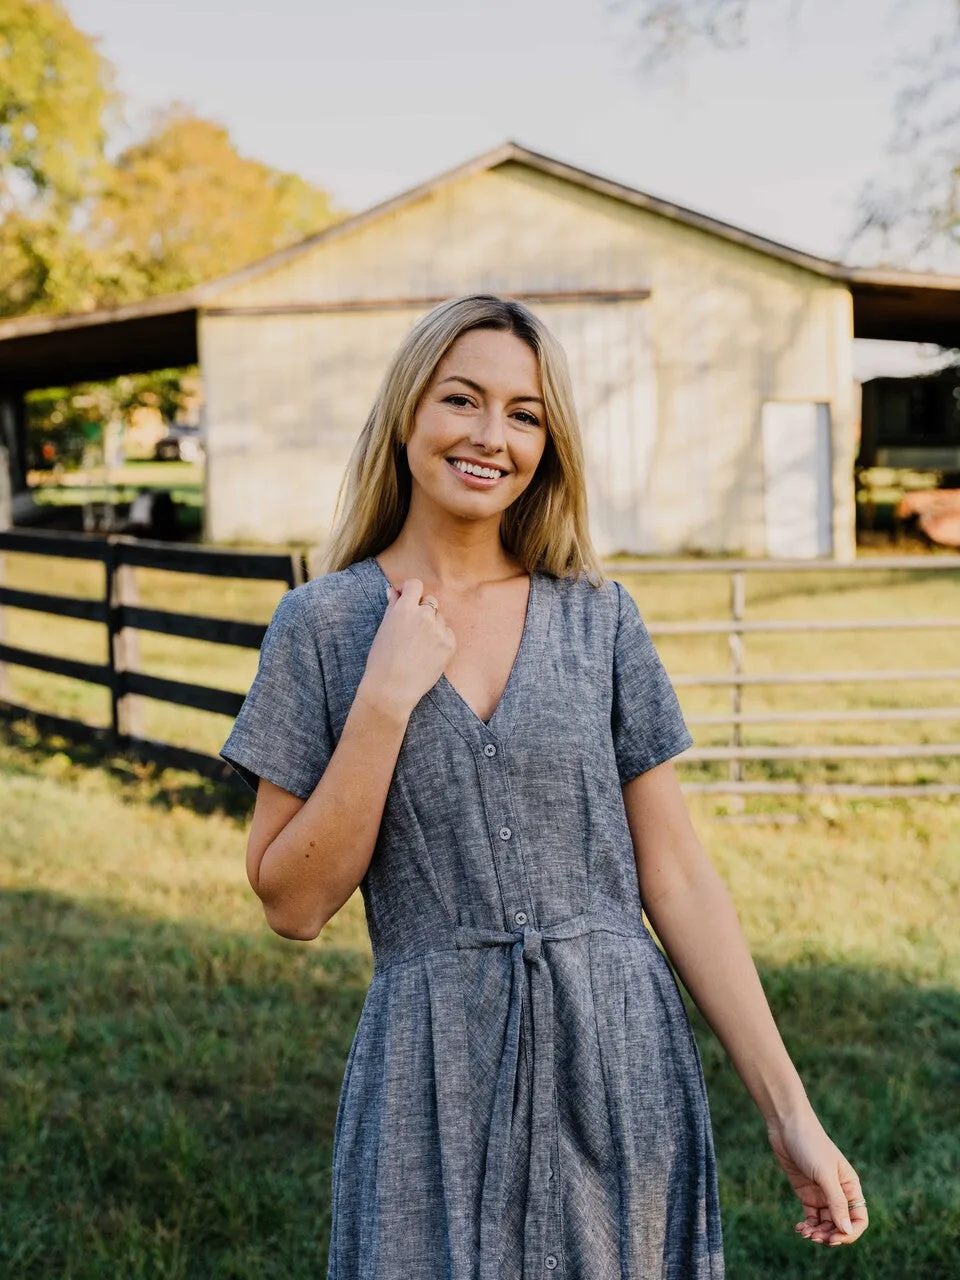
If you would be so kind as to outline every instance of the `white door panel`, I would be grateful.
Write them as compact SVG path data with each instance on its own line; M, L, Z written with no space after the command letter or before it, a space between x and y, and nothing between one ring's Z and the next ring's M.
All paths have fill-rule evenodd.
M832 505L830 420L829 405L810 402L766 402L762 409L763 460L765 487L765 518L767 554L775 558L818 558L832 553Z

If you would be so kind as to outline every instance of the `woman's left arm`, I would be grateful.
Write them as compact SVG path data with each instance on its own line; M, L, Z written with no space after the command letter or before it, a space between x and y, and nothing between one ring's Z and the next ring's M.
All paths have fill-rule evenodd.
M863 1199L858 1176L820 1124L776 1026L730 895L694 830L672 762L667 761L628 781L622 791L634 846L642 905L679 977L718 1038L763 1117L773 1151L804 1207L804 1219L795 1229L806 1238L832 1245L853 1243L869 1225L865 1206L848 1207L848 1202Z

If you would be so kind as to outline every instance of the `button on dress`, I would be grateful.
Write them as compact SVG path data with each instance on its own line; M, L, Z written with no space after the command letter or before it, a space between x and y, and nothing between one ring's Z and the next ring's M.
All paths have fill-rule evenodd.
M522 639L502 697L488 721L481 720L443 674L409 716L370 865L360 885L373 956L373 972L344 1070L334 1133L331 1233L327 1280L722 1280L724 1269L713 1141L701 1061L673 971L645 925L622 784L692 745L675 694L631 595L613 579L596 588L584 577L558 578L539 570L532 573ZM281 599L263 642L257 674L221 754L254 789L261 776L305 799L315 788L339 739L386 605L386 575L373 555L290 591Z

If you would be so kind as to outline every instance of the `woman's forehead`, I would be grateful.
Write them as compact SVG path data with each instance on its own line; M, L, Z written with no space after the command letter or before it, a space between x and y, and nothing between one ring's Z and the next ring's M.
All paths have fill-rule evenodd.
M538 389L540 381L539 360L529 345L512 332L503 330L476 329L467 331L456 339L438 363L434 376L435 381L461 373L484 385L516 380L518 376Z

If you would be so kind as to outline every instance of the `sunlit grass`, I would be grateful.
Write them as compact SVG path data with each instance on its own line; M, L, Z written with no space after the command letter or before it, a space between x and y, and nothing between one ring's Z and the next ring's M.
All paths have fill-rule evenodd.
M34 1280L257 1278L307 1280L325 1274L333 1125L342 1072L372 966L361 898L355 894L312 945L287 942L270 933L245 879L243 857L249 802L200 778L107 760L95 768L90 753L36 737L25 727L0 734L0 1226L0 1275ZM862 1175L874 1225L855 1249L818 1251L793 1235L794 1203L766 1147L760 1120L709 1031L694 1013L708 1083L720 1172L728 1274L738 1280L794 1280L819 1275L867 1280L952 1280L960 1271L960 935L954 926L960 886L960 829L947 802L749 801L745 821L729 822L720 803L693 796L694 820L734 896L778 1021L819 1114Z

